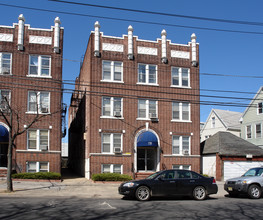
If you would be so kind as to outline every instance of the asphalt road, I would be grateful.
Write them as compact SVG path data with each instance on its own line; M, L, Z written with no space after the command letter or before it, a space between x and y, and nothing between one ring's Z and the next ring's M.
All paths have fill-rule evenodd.
M225 197L219 198L215 198L211 197L204 201L197 201L187 198L170 198L172 199L162 198L154 199L147 202L140 202L136 200L118 199L108 199L86 198L68 197L64 198L58 197L44 197L40 198L36 197L31 198L29 197L1 197L0 219L14 219L18 220L33 219L111 219L166 219L249 219L262 219L263 213L263 198L258 200L253 200L246 198L229 198Z

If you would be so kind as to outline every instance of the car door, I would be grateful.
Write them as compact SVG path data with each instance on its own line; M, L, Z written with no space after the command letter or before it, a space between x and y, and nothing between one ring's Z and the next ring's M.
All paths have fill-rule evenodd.
M192 193L194 186L195 188L196 183L196 179L192 178L192 176L191 171L185 170L178 170L176 172L178 173L176 174L177 180L176 178L177 186L177 192L176 190L177 195L188 195Z
M153 195L164 196L169 196L176 195L177 188L176 175L176 171L172 170L169 170L164 172L156 178L153 185L152 186L152 191Z

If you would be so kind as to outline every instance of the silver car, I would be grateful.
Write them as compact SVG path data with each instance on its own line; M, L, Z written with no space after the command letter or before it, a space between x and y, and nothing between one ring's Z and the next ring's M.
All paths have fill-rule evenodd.
M245 174L240 177L229 179L225 182L224 186L224 190L228 192L230 197L238 196L236 195L242 194L246 194L252 199L258 199L261 197L263 186L263 167L259 167L255 168L252 168L248 170Z

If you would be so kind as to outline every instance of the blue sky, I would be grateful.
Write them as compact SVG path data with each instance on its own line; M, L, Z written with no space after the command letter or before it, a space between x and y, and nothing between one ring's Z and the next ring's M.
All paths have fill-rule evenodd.
M252 98L262 85L262 78L254 78L246 76L262 76L263 51L263 26L234 24L203 20L198 20L167 16L146 14L101 8L90 7L53 2L46 0L0 0L0 20L0 25L12 26L13 23L17 23L19 14L24 14L27 24L34 28L49 28L54 25L54 18L59 16L64 30L63 80L75 80L79 73L81 58L85 52L90 33L94 28L94 23L98 20L101 25L101 30L105 35L121 37L123 34L127 34L128 25L133 25L135 35L141 39L154 40L161 37L161 32L164 28L167 32L167 38L174 43L187 44L190 40L192 32L196 34L197 41L200 45L200 79L201 101L231 102L248 104L250 101L238 99L216 98L208 98L203 95L243 98ZM170 0L166 1L148 0L139 1L113 0L98 0L90 1L78 0L77 2L116 7L183 15L210 18L255 22L263 22L262 10L263 6L263 1L257 0L248 1L242 0L222 0L218 1L204 0ZM200 121L205 121L212 108L243 112L246 108L233 106L201 105ZM261 32L262 34L249 34L196 29L197 27L230 30L250 32ZM252 93L236 93L209 91L204 90L237 91L248 92ZM43 10L35 10L18 7L5 6L1 4L6 4L34 8ZM101 18L106 16L113 18L134 20L136 21L123 21ZM64 102L69 104L71 94L64 94ZM146 24L138 21L163 23L161 25ZM190 26L193 28L185 28L165 25L167 24L186 26ZM205 75L202 73L229 75L235 76L225 76ZM65 12L82 14L87 16L65 14L60 12ZM64 86L69 89L75 87L68 85ZM49 12L44 10L53 10L58 12ZM67 143L67 138L62 141ZM99 18L89 16L99 16Z

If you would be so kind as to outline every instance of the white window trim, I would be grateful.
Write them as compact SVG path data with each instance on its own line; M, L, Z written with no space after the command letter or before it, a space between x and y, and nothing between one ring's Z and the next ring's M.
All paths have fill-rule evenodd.
M103 60L102 63L102 78L101 82L109 82L120 83L124 83L123 78L123 62L121 61L117 61ZM103 75L104 73L103 68L104 64L103 63L106 62L111 62L111 78L112 79L108 80L103 79ZM121 78L120 82L119 80L114 80L114 63L116 62L121 63Z
M113 144L115 143L113 143L114 137L113 139L114 134L118 134L121 135L121 152L123 152L123 134L121 133L102 133L101 138L101 153L103 154L114 155L115 153L114 154L114 149L112 148L114 148ZM103 152L103 135L106 134L110 134L110 152Z
M252 129L252 125L248 125L247 124L245 128L246 130L245 131L246 135L246 139L251 139L252 139ZM248 137L248 132L247 131L249 130L247 130L249 126L250 126L250 135L251 137L249 138Z
M152 64L150 64L138 63L137 78L137 83L135 84L142 85L148 85L155 86L159 86L158 81L158 65ZM139 82L139 65L145 65L146 67L146 80L145 84L144 82ZM156 68L156 83L149 83L149 66L155 66Z
M184 88L191 88L190 73L190 68L179 67L173 66L171 68L171 87L175 87L179 88L177 87ZM179 70L179 85L173 85L172 69L174 68L178 68ZM188 86L183 86L182 83L182 69L188 69Z
M49 162L45 161L27 161L26 164L26 169L28 173L29 167L29 163L36 163L36 172L40 172L40 163L47 163L48 167L47 173L48 171L49 173Z
M155 101L156 103L156 115L158 119L158 102L157 100L147 99L138 99L137 110L137 116L138 114L137 120L151 120L149 116L149 101ZM139 100L145 100L146 102L146 116L145 118L139 117Z
M48 131L48 143L47 150L44 151L49 151L50 145L50 133L49 129L28 129L27 132L27 151L43 151L40 148L40 131L43 130ZM36 131L36 149L29 149L29 131Z
M37 114L37 111L30 111L29 108L29 95L31 92L35 92L36 93L37 103L38 110L38 114L50 114L50 92L42 91L28 91L27 109L27 112L25 113L32 114ZM49 95L49 101L48 108L48 112L44 113L41 112L40 97L41 93L48 93Z
M123 174L123 164L101 164L101 173L103 173L103 166L106 165L110 165L110 173L115 173L113 172L114 170L114 165L120 165L121 167L121 174Z
M0 52L0 75L12 75L12 53L4 52ZM2 71L2 61L3 63L2 58L2 54L10 54L10 73L8 74L3 74Z
M262 123L256 123L255 126L255 139L259 139L262 138ZM260 137L257 137L257 125L260 125L261 130Z
M183 166L189 166L189 172L191 169L191 165L185 164L179 164L181 165L177 164L173 164L172 167L172 169L178 169L173 167L175 166L179 166L179 169L182 170L183 168Z
M9 100L8 101L10 106L11 104L11 90L5 89L0 89L0 101L2 98L2 91L8 91L9 93ZM0 107L1 109L1 105Z
M29 55L29 64L28 73L27 77L32 77L47 78L52 78L51 73L51 56L49 55L36 55L33 54ZM44 57L42 56L49 57L49 74L48 76L42 75L41 74L41 67L42 61L41 57ZM38 56L38 69L37 74L38 75L30 74L30 70L31 56Z
M123 98L121 97L111 97L103 96L102 99L102 103L101 114L100 118L118 119L124 119L123 114ZM103 98L110 98L110 105L111 111L110 116L107 116L103 115ZM121 100L121 116L119 117L114 116L114 98L120 98Z
M258 102L260 103L257 103L257 115L262 115L263 113L263 102ZM262 105L262 113L259 113L259 104L261 103Z
M173 135L172 138L172 155L188 156L191 155L191 136L185 136ZM173 154L173 137L175 136L179 137L179 154ZM189 154L185 155L183 153L183 137L189 137L189 147L188 151L189 149Z
M180 119L173 119L173 108L172 111L172 118L171 122L185 122L189 123L193 122L191 120L191 103L187 102L172 102L172 109L173 107L173 103L179 103L179 115ZM185 103L189 104L189 120L183 120L182 117L183 113L182 108L182 104Z

